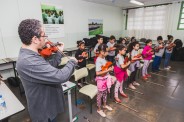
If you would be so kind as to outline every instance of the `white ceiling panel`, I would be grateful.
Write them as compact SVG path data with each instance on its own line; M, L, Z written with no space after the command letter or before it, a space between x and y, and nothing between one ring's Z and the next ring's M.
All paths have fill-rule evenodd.
M130 0L83 0L86 1L96 3L101 4L113 6L124 8L127 8L140 7L140 6L130 3ZM136 1L143 2L144 4L144 6L146 6L160 4L175 2L181 1L183 0L138 0Z

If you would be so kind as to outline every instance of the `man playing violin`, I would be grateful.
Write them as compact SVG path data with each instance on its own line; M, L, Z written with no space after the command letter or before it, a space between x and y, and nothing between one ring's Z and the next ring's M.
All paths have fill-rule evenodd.
M24 88L27 101L28 109L32 122L52 122L56 121L57 114L63 112L65 107L64 100L63 90L61 84L69 80L74 71L75 66L77 65L77 61L75 58L71 58L65 66L61 69L56 68L61 61L62 56L60 52L64 51L63 50L64 46L63 44L57 46L58 50L54 59L47 61L38 53L38 50L44 48L46 38L45 33L41 24L39 20L31 19L26 19L19 24L18 31L22 44L19 54L17 62L16 67Z

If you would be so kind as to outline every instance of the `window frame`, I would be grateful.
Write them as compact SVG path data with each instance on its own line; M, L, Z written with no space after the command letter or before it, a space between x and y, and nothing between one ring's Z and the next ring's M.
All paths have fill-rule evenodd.
M184 1L182 1L180 11L180 16L179 17L177 30L184 30L184 26L183 28L179 28L180 24L184 24L184 23L181 23L181 19L184 19L184 18L180 18L182 17L182 14L184 14L183 9L184 11Z

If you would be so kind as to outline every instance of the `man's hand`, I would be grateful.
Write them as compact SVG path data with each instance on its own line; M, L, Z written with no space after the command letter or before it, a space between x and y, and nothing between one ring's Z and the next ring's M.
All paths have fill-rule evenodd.
M74 61L78 63L78 60L74 57L69 57L69 59L74 60L76 60Z

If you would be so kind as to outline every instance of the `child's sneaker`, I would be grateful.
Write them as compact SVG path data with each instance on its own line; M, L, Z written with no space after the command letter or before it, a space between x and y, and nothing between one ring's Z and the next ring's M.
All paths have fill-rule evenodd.
M109 110L110 111L114 110L109 106L107 105L102 107L105 108Z
M106 117L106 115L102 110L98 111L97 109L97 113L99 113L102 117Z
M141 78L145 81L149 79L145 76L144 76Z
M146 74L147 79L148 78L151 78L151 75L150 74Z
M122 102L119 98L115 98L115 102L117 103L121 103Z
M137 89L132 85L132 82L129 86L129 88L133 89L133 90Z
M167 66L167 68L171 68L171 66Z
M166 67L167 68L163 68L166 70L170 70L170 68Z
M129 96L124 93L120 93L121 96L125 98L129 98L127 97Z
M133 84L133 85L138 86L140 86L140 84L134 81Z

